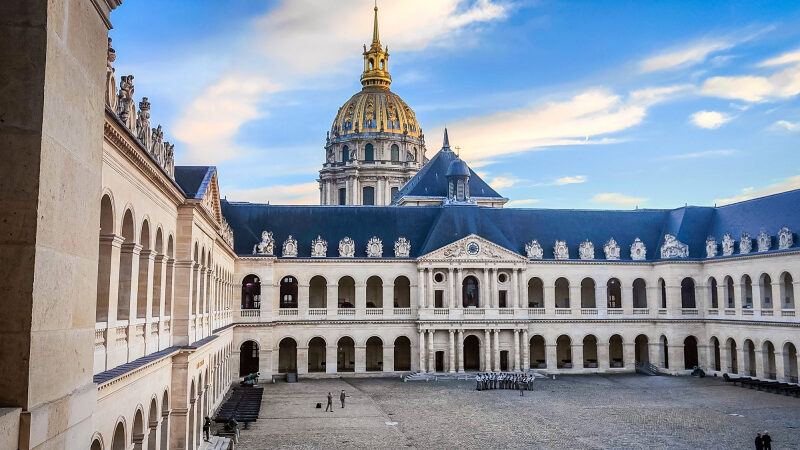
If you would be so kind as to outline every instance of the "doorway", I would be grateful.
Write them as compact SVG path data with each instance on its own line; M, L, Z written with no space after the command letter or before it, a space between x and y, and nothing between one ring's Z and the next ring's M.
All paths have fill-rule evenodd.
M435 354L435 371L438 372L444 372L444 352L442 351L437 351Z

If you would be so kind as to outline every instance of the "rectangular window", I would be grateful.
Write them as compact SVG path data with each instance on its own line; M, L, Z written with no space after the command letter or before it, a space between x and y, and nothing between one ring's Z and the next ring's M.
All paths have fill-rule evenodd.
M436 308L442 308L444 307L443 294L443 290L437 290L435 291L434 306Z
M339 205L346 205L347 203L347 195L346 188L341 188L338 190L339 194Z
M362 191L362 205L373 205L375 204L374 197L374 188L372 187L364 187Z
M507 308L507 291L505 290L500 290L499 293L499 307L502 308Z
M391 197L392 201L396 201L397 200L396 196L397 197L399 191L398 187L392 187L391 190Z

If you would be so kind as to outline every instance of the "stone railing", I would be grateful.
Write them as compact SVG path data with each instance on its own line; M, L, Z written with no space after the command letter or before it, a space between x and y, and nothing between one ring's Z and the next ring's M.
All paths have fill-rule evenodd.
M681 308L681 315L698 315L698 309L696 308Z
M649 315L649 308L634 308L633 310L633 314L636 315Z
M569 308L555 308L555 314L558 315L567 315L571 314L571 309Z
M393 313L395 315L411 315L411 309L412 308L409 307L405 308L394 308Z
M623 313L623 309L621 308L608 308L607 310L607 314L610 315L622 315Z
M754 313L753 309L743 309L742 311L742 315L747 315L751 316L755 314Z
M338 308L336 313L340 316L354 316L356 311L354 308Z
M327 314L327 308L309 308L308 311L308 315L311 316L326 316Z
M383 314L383 309L381 308L367 308L366 311L366 315L371 316L382 316Z
M781 312L781 316L784 317L794 317L795 315L795 311L790 309L783 309Z
M445 315L445 316L449 315L449 308L434 308L433 313L434 311L434 315Z
M761 315L764 316L773 316L774 314L773 310L769 309L765 309L761 311Z
M483 308L465 308L464 310L463 308L464 315L485 315L485 309Z
M499 314L502 315L514 315L514 309L512 308L502 308L500 309L499 310Z
M298 309L296 308L283 308L279 309L279 316L298 316Z
M725 315L735 315L736 313L735 309L730 308L726 308L725 311Z
M581 308L581 314L584 315L597 315L598 313L598 309L596 308Z
M719 314L719 310L716 308L709 308L707 311L707 315L717 315Z
M528 314L531 315L545 315L546 311L545 308L528 308Z

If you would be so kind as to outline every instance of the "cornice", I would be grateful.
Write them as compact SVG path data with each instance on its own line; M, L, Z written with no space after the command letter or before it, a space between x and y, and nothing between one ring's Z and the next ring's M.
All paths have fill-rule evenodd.
M232 327L270 327L290 325L375 325L396 324L419 325L445 325L449 326L470 325L511 325L544 324L608 324L631 323L670 324L681 323L738 325L779 327L784 328L800 328L800 322L759 321L712 319L699 318L695 319L638 318L606 319L565 319L547 318L541 319L529 318L499 319L388 319L384 320L368 319L322 320L286 320L267 322L241 323L234 323Z

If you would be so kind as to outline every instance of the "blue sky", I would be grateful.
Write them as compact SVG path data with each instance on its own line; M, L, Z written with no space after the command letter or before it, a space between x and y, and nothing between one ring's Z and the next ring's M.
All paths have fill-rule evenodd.
M579 2L509 0L379 0L382 44L389 46L392 87L415 111L425 133L429 158L440 148L443 126L448 126L451 142L482 177L511 201L510 206L557 208L672 208L687 204L704 205L722 204L800 187L800 3L795 1ZM136 98L149 97L153 123L163 123L166 137L175 144L177 165L216 165L220 172L220 188L229 199L278 203L317 203L316 175L324 159L324 139L338 108L360 88L361 47L371 39L372 2L363 0L288 0L272 1L139 0L127 2L112 15L116 75L135 74Z

